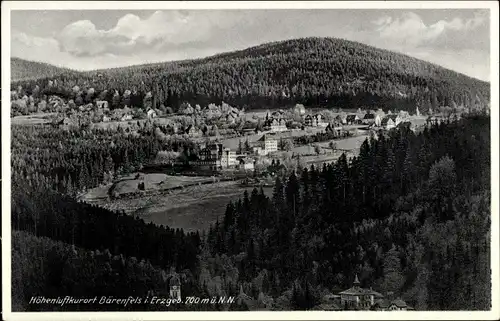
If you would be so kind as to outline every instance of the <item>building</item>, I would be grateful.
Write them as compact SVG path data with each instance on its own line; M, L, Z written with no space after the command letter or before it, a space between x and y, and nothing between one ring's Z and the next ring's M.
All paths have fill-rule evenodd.
M224 152L222 144L211 144L200 150L198 156L198 160L189 162L190 164L197 167L201 169L214 170L218 170L222 169L222 160ZM229 155L225 160L226 164L229 163Z
M265 155L278 151L278 142L275 138L270 135L266 134L268 135L264 135L256 142L261 146L257 146L253 151L260 155Z
M283 119L282 118L278 119L275 118L270 121L268 126L272 132L282 132L287 130L286 123L287 122Z
M324 117L320 114L317 114L313 116L313 126L314 124L318 127L324 127L328 126L328 123L324 121Z
M269 118L269 113L267 114L266 119L277 118L283 118L284 114L285 114L284 110L280 109L278 110L273 112Z
M147 112L147 117L150 118L156 118L157 116L157 114L155 110L153 109L149 109Z
M396 126L397 126L402 122L404 118L403 117L405 116L398 114L392 114L387 116L388 117L390 117L393 121L395 125Z
M319 304L312 308L312 310L327 311L341 311L342 307L340 305L340 296L338 295L326 294L328 295L323 296L320 301Z
M385 299L380 299L375 302L375 303L372 308L372 310L383 311L403 311L414 310L412 307L408 306L406 302L400 299L392 300L392 301Z
M346 124L350 125L357 124L360 122L358 115L354 114L349 114L351 115L347 115L346 120Z
M304 122L306 126L313 126L313 120L311 115L306 115L304 119Z
M357 275L355 275L355 279L352 287L346 290L339 293L341 300L341 305L344 309L365 310L370 309L375 304L376 300L383 298L383 295L371 289L365 289L360 287L360 283Z
M330 133L332 133L337 137L341 136L343 133L343 127L338 124L335 122L327 125L326 129L325 127L325 132Z
M391 117L387 116L382 119L381 126L382 127L387 130L389 130L396 127L396 126L394 122Z
M446 120L441 116L429 116L426 120L427 125L431 125L433 124L438 125L444 122Z
M126 114L122 116L121 121L128 121L133 119L133 116L130 114Z
M169 297L176 300L180 301L181 299L181 285L180 278L178 274L174 274L168 278L169 290Z
M208 145L200 150L199 155L199 159L202 160L207 160L220 159L222 158L223 150L223 145L219 143L220 144L212 144Z
M224 168L229 168L233 167L237 165L236 152L234 151L232 151L228 148L224 148L222 153L221 162L221 167Z
M321 127L325 127L329 124L324 122L321 114L316 114L314 115L306 115L304 119L306 127L307 126L314 127L323 126Z
M198 137L202 136L202 131L200 130L194 126L192 125L190 125L186 128L185 133L191 137Z
M245 306L249 311L254 310L257 306L257 301L253 298L246 294L243 290L243 288L241 284L240 287L239 293L235 300L236 305Z
M398 114L400 121L403 121L408 119L409 117L409 113L406 111L400 111Z
M254 159L253 159L249 157L241 157L239 161L239 169L246 170L254 170L254 163L255 163Z
M335 121L339 122L341 124L347 124L347 116L345 115L340 115L340 114L335 117Z
M304 105L300 104L296 104L294 108L294 112L300 115L304 115L306 113L306 109L305 109Z
M380 115L375 113L370 112L366 114L365 114L363 118L362 123L368 125L374 125L378 127L380 127L381 123L381 119Z
M99 109L107 109L108 107L108 101L103 100L100 100L96 101L96 107Z

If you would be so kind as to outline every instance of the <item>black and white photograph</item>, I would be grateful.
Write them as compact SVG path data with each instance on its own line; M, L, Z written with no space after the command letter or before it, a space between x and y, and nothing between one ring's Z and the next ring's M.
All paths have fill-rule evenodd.
M127 2L6 2L2 3L2 233L3 312L6 320L62 317L60 312L76 312L83 319L90 312L144 320L152 316L170 319L169 312L188 313L191 319L264 319L268 318L369 319L431 318L430 313L448 312L461 319L498 319L498 127L498 3L494 1L432 2L299 2Z

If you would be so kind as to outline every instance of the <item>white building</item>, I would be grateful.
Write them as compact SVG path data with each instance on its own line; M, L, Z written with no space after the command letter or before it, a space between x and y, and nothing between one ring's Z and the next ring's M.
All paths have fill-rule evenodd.
M129 114L124 115L121 119L121 121L128 121L133 119L133 116Z
M147 117L150 118L156 118L157 116L157 114L155 110L153 109L149 109L147 112Z
M263 135L258 141L258 142L260 146L254 147L254 153L255 153L259 155L265 155L278 151L278 141L270 135L266 134L268 135Z
M278 144L277 140L269 137L264 136L264 148L267 154L270 153L278 151Z
M249 170L254 170L254 160L251 158L248 157L240 159L239 166L240 169Z
M270 125L270 130L273 132L280 132L287 131L286 122L284 119L273 119Z
M97 102L96 100L96 105L98 109L104 109L108 108L108 101L102 100L98 100Z
M262 156L267 155L266 150L264 148L257 146L258 147L253 147L253 151L255 155L256 154L260 156Z
M221 159L221 166L224 168L228 168L233 167L237 165L236 153L235 151L231 151L229 148L225 148L223 151Z
M306 111L304 105L300 104L296 104L294 108L294 112L298 113L300 115L304 115Z

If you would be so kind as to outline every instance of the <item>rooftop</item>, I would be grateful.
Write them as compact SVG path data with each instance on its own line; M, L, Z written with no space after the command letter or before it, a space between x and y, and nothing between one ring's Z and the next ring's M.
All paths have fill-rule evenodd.
M365 295L373 295L376 297L383 297L383 295L373 290L369 289L362 288L357 286L353 286L353 287L339 293L339 294L344 295L360 295L358 296Z
M267 140L274 140L277 138L273 135L269 134L266 134L264 135L260 138L257 140L261 142Z
M392 300L392 301L385 299L380 299L375 302L375 305L381 308L387 308L392 305L394 305L398 307L399 308L403 308L407 307L408 309L408 306L405 301L404 301L400 299Z

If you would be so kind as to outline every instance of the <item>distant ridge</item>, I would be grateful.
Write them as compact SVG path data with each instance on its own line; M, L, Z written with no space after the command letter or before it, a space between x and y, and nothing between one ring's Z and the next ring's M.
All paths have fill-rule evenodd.
M38 63L23 64L20 59L14 69L22 69L14 73L17 79L53 77L59 73L66 75L57 78L62 87L69 77L73 87L75 82L80 86L92 86L97 92L114 89L122 93L127 90L137 89L142 95L149 91L153 92L155 108L161 105L177 108L184 101L205 105L212 102L224 101L228 103L249 108L271 108L302 103L309 106L342 107L369 106L413 111L418 104L421 111L440 106L467 106L486 105L489 100L489 83L410 56L343 39L310 37L269 43L199 59L177 61L80 72ZM39 67L40 72L28 72Z
M31 61L15 57L11 57L11 81L27 80L51 77L64 73L73 72L78 72L67 68L59 67L46 63Z

